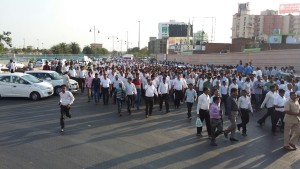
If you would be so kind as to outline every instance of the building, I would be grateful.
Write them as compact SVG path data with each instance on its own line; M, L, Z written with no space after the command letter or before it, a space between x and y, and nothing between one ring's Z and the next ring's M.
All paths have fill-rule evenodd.
M92 49L102 49L103 45L99 43L91 43L90 45Z
M149 38L148 47L148 51L152 54L166 54L167 52L167 44L168 40L166 39L158 39L155 37L151 37Z
M242 38L251 39L258 41L264 42L269 41L269 37L274 35L278 36L287 35L300 35L300 15L290 15L292 14L284 15L279 15L277 10L266 10L261 12L260 15L250 15L250 8L249 3L243 3L238 5L238 13L233 15L232 32L232 39ZM280 37L275 37L276 40Z
M158 39L162 39L170 37L169 36L169 25L187 25L183 22L176 22L175 20L171 20L168 22L163 22L158 24L158 30L159 28L158 35Z

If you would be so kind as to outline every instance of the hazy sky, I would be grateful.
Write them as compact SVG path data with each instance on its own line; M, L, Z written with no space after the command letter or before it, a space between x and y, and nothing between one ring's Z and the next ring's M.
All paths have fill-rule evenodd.
M70 43L71 42L78 42L81 48L93 42L94 40L93 32L88 32L95 24L100 33L96 35L96 41L103 44L108 50L112 50L113 43L112 39L107 38L114 35L121 39L126 40L126 31L129 31L129 37L130 47L138 46L138 21L141 20L141 47L147 46L148 40L150 36L158 36L158 23L173 20L187 22L194 17L216 17L216 27L215 42L230 42L232 19L232 15L236 13L238 8L238 3L250 2L251 14L259 14L261 10L271 9L278 10L279 4L292 3L300 3L296 0L250 0L246 1L240 0L188 0L184 1L180 0L83 0L0 0L0 31L12 31L13 47L23 47L25 37L26 46L30 45L36 48L39 40L39 47L49 48L53 45L62 42ZM194 25L199 27L204 23L199 19L194 19ZM121 50L121 43L115 39L115 50ZM123 41L123 52L126 47ZM204 25L211 25L209 22Z

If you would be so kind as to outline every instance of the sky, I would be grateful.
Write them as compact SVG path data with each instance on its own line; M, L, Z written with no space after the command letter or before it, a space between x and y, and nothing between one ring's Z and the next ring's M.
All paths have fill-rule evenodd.
M49 48L54 45L63 42L67 43L74 42L78 42L81 48L94 42L94 33L89 31L94 27L101 32L96 34L96 43L103 43L103 47L111 51L114 43L114 49L120 51L122 46L122 51L126 50L125 40L127 40L127 30L128 34L129 48L138 46L138 34L139 24L140 20L141 48L147 46L150 36L158 37L158 23L173 20L186 23L194 21L194 28L201 29L202 25L212 25L209 21L201 19L207 17L216 17L215 38L213 42L230 43L232 20L232 16L238 11L238 3L250 2L250 6L251 14L258 14L262 11L267 9L278 10L279 4L296 3L300 2L296 0L207 0L188 0L184 1L180 0L85 0L0 0L0 32L5 31L10 31L11 33L13 47L23 47L25 39L25 45L42 48ZM118 38L112 38L113 36Z

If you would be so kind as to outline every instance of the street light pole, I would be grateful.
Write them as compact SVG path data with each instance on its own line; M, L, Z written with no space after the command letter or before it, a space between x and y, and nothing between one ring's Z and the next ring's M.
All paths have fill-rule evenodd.
M114 36L108 37L108 39L112 38L113 42L113 50L112 51L114 56L114 43L115 37L118 41L118 37L117 37L113 35Z
M37 44L37 49L39 49L39 39L37 39L38 45Z
M100 33L99 29L96 29L95 24L93 28L94 36L94 43L96 43L96 30L98 34L99 33ZM90 29L90 32L92 32L92 29Z
M140 50L140 21L138 21L139 25L139 29L138 40L138 47Z
M127 43L128 41L128 30L127 32ZM127 44L127 53L128 51L128 42Z
M23 47L24 49L26 45L25 42L25 38L23 38L24 42Z

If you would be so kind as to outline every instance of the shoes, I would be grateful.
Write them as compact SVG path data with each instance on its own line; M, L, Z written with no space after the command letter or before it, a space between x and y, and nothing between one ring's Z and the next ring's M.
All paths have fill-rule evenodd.
M64 132L64 129L62 127L60 131L63 132Z
M230 141L237 142L238 140L234 138L230 138Z
M119 112L119 116L122 117L122 114L120 113Z
M295 149L289 146L284 146L283 148L289 151L295 150Z
M162 111L162 109L159 109L159 111Z
M239 131L240 131L241 126L239 125L237 125L238 132Z
M202 137L204 136L200 133L197 133L197 136Z
M188 118L191 122L192 118L192 117L188 117Z
M217 144L213 141L209 144L212 146L217 146Z
M149 116L150 115L145 115L145 118L148 118Z
M171 111L167 110L166 113L169 113Z
M276 133L274 132L271 133L273 134L271 135L276 136Z
M257 121L257 122L261 127L263 124L263 122Z
M295 151L297 148L297 147L291 143L289 143L289 146L293 148Z
M211 135L208 135L208 139L211 139L212 138Z
M227 138L228 138L228 132L227 134L224 130L224 137Z
M246 133L242 133L242 136L247 136L247 134Z
M149 116L152 116L152 114L149 114Z

